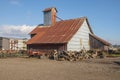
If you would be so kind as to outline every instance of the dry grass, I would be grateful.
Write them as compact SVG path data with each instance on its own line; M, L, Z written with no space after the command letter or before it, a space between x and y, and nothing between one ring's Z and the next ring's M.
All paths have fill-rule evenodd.
M77 62L59 61L55 61L51 60L43 59L42 60L33 58L8 58L4 59L0 59L0 80L120 80L120 58L113 58L99 59L95 59L85 60Z

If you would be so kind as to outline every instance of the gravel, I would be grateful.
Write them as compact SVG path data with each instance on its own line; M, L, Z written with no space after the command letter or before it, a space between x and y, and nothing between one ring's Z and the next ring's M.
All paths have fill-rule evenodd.
M12 58L0 59L0 80L120 80L120 57L116 58L112 58L98 59L91 59L80 61L71 62L67 61L57 61L45 59L27 58Z

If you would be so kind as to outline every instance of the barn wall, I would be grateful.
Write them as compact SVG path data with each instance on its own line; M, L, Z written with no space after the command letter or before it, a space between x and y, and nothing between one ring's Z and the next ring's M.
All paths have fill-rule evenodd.
M62 51L67 49L67 45L65 44L31 44L26 47L29 49L42 50L57 50Z
M104 50L104 46L105 47L103 43L96 39L91 36L89 36L90 38L90 49L95 49Z
M81 27L72 38L68 43L67 46L67 50L77 51L81 51L79 50L83 49L89 50L90 49L89 40L89 33L91 33L87 23L86 20L85 20Z

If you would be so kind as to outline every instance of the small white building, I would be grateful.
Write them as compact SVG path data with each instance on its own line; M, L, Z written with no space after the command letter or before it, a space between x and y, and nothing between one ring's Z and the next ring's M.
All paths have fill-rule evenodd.
M10 45L9 44L9 38L4 37L0 37L0 50L9 50Z
M26 46L27 39L20 39L22 40L18 40L18 49L21 50L27 50L27 44Z
M27 50L27 44L26 46L27 39L22 39L14 38L10 38L10 42L9 40L10 44L10 50Z

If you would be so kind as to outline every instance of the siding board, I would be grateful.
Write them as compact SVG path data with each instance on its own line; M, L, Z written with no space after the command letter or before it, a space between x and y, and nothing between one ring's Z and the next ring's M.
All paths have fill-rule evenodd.
M89 40L89 36L90 30L86 21L86 19L81 26L81 27L76 33L73 37L68 43L67 46L69 51L70 50L75 51L79 51L84 48L87 50L91 49L90 48L90 45L88 44ZM80 41L80 39L81 39L81 40Z

